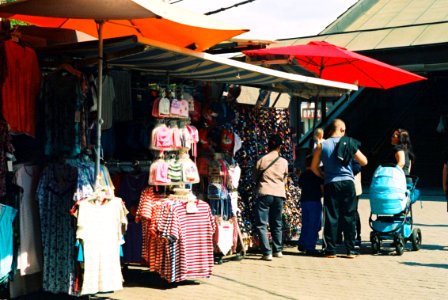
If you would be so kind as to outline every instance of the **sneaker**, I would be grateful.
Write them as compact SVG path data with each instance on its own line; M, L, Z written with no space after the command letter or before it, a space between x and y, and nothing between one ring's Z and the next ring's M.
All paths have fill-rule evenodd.
M261 260L270 261L272 261L272 255L270 254L265 254L267 255L263 255L261 258Z
M346 258L352 259L356 258L359 254L358 252L349 252L348 254L347 252Z
M274 254L273 252L273 257L280 258L284 257L283 256L282 252L275 252Z
M328 252L324 251L322 255L322 257L329 258L335 258L336 256L336 254L332 252Z
M301 252L305 252L306 250L304 246L302 245L298 245L298 251Z

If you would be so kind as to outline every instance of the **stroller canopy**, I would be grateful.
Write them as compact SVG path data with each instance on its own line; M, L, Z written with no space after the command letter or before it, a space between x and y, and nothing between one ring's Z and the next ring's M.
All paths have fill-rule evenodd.
M403 210L406 205L406 201L408 196L406 180L406 176L401 168L395 165L382 166L380 165L374 172L370 188L370 202L372 210L372 213L381 214L387 214L393 212L398 213L394 210L399 209ZM395 209L391 208L395 207Z

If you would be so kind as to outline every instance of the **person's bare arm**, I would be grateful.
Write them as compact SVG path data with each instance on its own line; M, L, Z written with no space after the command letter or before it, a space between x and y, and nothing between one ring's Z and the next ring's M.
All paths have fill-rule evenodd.
M314 150L313 153L313 158L311 164L311 171L316 175L322 178L323 178L323 175L319 166L321 159L320 160L322 149L322 145L320 144L318 144Z
M368 161L366 156L359 150L357 150L354 156L354 158L358 161L361 166L363 166L367 165Z
M401 168L403 169L405 164L405 152L402 150L400 150L395 153L395 157L397 161L397 165Z

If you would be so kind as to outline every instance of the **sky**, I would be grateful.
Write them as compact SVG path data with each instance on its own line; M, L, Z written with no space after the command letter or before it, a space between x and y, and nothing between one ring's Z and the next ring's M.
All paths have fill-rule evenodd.
M249 32L238 36L235 38L272 40L286 38L302 37L316 35L324 29L328 25L335 20L350 7L358 1L356 0L255 0L255 1L221 12L209 16L211 17L245 29L250 29ZM201 13L205 13L234 5L246 0L180 0L181 2L173 3L179 0L170 0L170 2L177 6Z

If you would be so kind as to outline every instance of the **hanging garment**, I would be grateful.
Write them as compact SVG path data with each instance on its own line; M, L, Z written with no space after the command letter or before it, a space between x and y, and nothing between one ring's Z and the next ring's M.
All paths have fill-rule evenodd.
M241 169L239 165L239 164L236 163L229 166L227 171L228 173L228 185L229 189L234 190L238 189L240 177L241 177Z
M13 254L13 222L15 217L18 211L12 207L0 203L0 284L5 283L8 279L9 274L12 270Z
M169 99L165 97L162 97L159 102L158 107L158 113L159 117L168 117L170 114L171 103Z
M187 100L182 99L180 100L179 101L179 116L184 118L188 118L189 114L189 104Z
M199 183L200 181L198 169L195 163L188 157L189 158L183 158L181 162L182 164L183 182L186 183L190 183L194 184L195 183Z
M170 125L171 130L172 130L173 148L176 149L182 149L183 145L182 138L182 133L181 129L177 126L177 123L173 122L171 122Z
M120 188L117 192L118 197L122 198L127 209L130 213L127 215L128 223L128 227L125 236L125 243L123 246L123 254L122 261L125 263L141 263L142 257L142 225L136 222L137 212L140 196L142 192L148 184L148 173L144 172L135 174L131 173L125 173L122 178Z
M187 125L186 127L187 127L189 134L189 141L191 145L190 147L192 150L192 155L193 157L197 157L197 144L200 140L199 136L199 132L197 128L195 126L191 125Z
M187 127L183 126L179 128L178 127L179 133L180 145L176 145L176 148L179 149L187 150L188 151L191 147L191 138L190 133Z
M199 200L195 200L196 209L196 213L188 213L187 208L187 202L179 202L170 204L165 202L165 209L159 217L159 222L157 227L163 240L158 250L162 252L159 256L159 262L164 264L155 267L163 278L170 282L177 282L189 279L196 278L211 277L213 266L213 234L216 227L214 218L211 214L210 207L206 202Z
M73 159L71 160L67 160L67 164L68 164L76 168L78 173L77 176L77 188L73 200L76 201L80 200L93 194L94 193L95 179L95 165L93 161L80 159ZM106 167L101 166L102 171Z
M32 48L22 46L10 40L4 41L7 71L3 79L2 91L2 111L3 115L10 126L12 132L19 133L24 133L35 138L36 128L36 100L40 90L41 78L41 72L36 53Z
M82 78L67 72L61 69L48 75L45 79L43 86L41 95L44 106L45 146L45 154L49 156L57 156L64 155L70 157L76 156L81 152L80 137L80 116L81 107L85 102L82 90Z
M149 267L151 262L150 255L155 250L151 250L151 246L155 246L154 240L158 237L150 229L155 220L154 216L158 209L157 207L163 203L165 196L164 194L154 194L154 187L146 187L142 192L140 197L139 206L137 210L136 221L142 223L142 264L143 264Z
M223 255L227 255L231 249L233 245L234 225L232 221L230 220L223 220L221 217L217 217L216 220L217 225L216 226L215 241L216 245L219 250Z
M152 108L152 113L151 113L153 117L157 118L162 117L159 114L159 108L160 98L156 98L153 103Z
M171 180L168 176L168 164L165 160L161 159L157 160L151 164L149 174L149 179L148 184L153 185L170 183L172 181Z
M171 181L172 182L182 182L183 177L182 170L183 172L181 163L173 159L168 162L168 177Z
M170 115L174 117L179 117L181 112L181 108L180 101L176 99L172 99L171 101L170 110Z
M233 132L227 129L223 129L221 132L220 144L221 150L225 152L232 153L233 151L234 146L234 142L235 138Z
M6 175L8 171L7 168L7 154L14 154L14 148L11 142L11 137L9 133L8 126L5 120L3 120L0 115L0 197L6 196Z
M113 103L113 120L119 122L132 121L132 102L131 93L132 95L131 86L131 76L129 71L110 70L110 74L113 80L113 84L115 93L115 100Z
M102 85L102 107L101 118L103 121L101 128L102 130L106 130L111 128L113 123L113 110L114 102L116 97L113 80L112 76L104 75L102 79L103 80ZM92 98L93 96L94 105L89 109L92 111L98 111L98 99L97 88L98 78L93 79L93 76L91 76Z
M43 290L51 293L75 294L73 289L75 281L75 251L74 247L75 243L75 227L70 212L73 205L73 196L76 190L77 180L77 169L71 166L63 164L51 164L44 169L41 175L36 192L36 196L38 203L42 237L43 261Z
M41 234L36 195L37 185L40 177L41 169L39 166L33 166L21 165L15 173L15 183L22 188L23 191L20 203L19 215L20 235L20 245L17 260L17 269L19 269L22 276L31 274L42 271L42 247Z
M36 197L36 191L41 172L41 168L34 165L16 165L17 169L14 180L16 185L21 188L19 211L17 217L18 218L19 246L17 253L17 270L13 278L10 283L10 297L14 299L18 297L28 295L42 290L42 246L40 225Z
M166 126L166 124L159 124L161 125L155 127L152 132L151 147L151 149L170 149L172 148L174 143L173 138L173 133L172 129Z
M126 211L121 198L116 197L99 204L88 200L80 201L77 213L77 225L76 238L82 240L84 259L84 265L83 282L81 291L81 295L94 294L101 292L108 292L122 289L122 285L123 279L121 271L120 258L120 247L124 233L123 227L127 225Z

